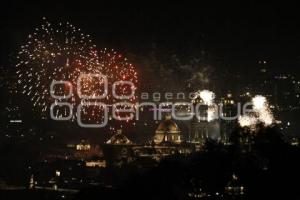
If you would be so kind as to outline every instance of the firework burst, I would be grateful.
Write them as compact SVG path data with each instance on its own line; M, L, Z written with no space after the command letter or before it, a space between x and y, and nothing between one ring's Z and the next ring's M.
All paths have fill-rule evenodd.
M113 84L119 81L123 81L124 82L116 85L115 92L118 96L132 96L124 101L126 101L135 103L137 97L135 94L136 87L138 83L138 77L137 73L133 64L129 62L127 58L117 52L113 49L108 49L104 48L103 50L99 51L99 58L101 61L101 65L103 69L103 73L107 75L109 85L108 88L112 90L113 88ZM119 99L110 94L107 97L110 103L115 103ZM128 85L128 82L133 83ZM129 95L133 93L135 95ZM127 80L127 84L125 83Z
M208 106L207 111L207 121L212 121L218 118L218 108L216 104L214 103L215 97L215 93L211 91L207 90L200 90L195 93L192 102L194 103L198 100L196 99L201 99L201 100L203 104Z
M93 43L89 35L85 34L78 28L69 23L61 23L52 25L44 17L42 25L35 29L33 33L28 36L28 40L20 49L17 56L17 73L18 91L29 96L35 108L40 110L44 119L49 115L50 106L54 104L56 105L62 102L68 102L72 107L74 112L72 119L76 119L76 107L80 104L84 103L82 109L84 118L88 121L95 120L97 124L103 116L97 110L97 100L96 96L100 96L106 91L103 87L104 78L93 75L104 75L108 78L108 83L111 84L115 81L131 81L134 85L129 88L123 87L119 87L118 91L120 95L125 94L129 89L131 91L136 89L137 79L137 75L132 64L120 54L115 51L105 49L101 51L97 51L96 47ZM58 105L54 112L56 117L60 117L68 115L66 106L62 106L60 110ZM108 102L113 103L112 96L109 92L106 98ZM53 81L60 82L50 91ZM134 95L127 101L135 102L136 96ZM94 76L85 76L81 78L78 83L78 78L83 74L88 74ZM80 92L77 88L79 82L81 87ZM89 97L83 99L81 95Z
M253 112L248 114L248 115L241 116L239 119L239 123L241 127L248 127L252 130L255 130L257 124L261 123L265 126L269 126L273 124L274 122L274 117L272 112L270 109L269 104L265 96L258 95L253 98L252 97Z

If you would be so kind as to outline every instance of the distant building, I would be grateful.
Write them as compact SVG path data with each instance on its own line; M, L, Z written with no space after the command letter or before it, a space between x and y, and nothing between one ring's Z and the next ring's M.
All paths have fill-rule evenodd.
M133 159L133 152L132 150L134 146L137 146L123 134L122 135L122 130L118 130L116 134L111 137L103 146L103 151L107 165L108 166L120 166L127 163L131 162Z
M73 159L88 160L94 157L100 158L103 157L103 153L101 147L100 149L100 145L93 145L88 141L83 139L79 142L81 143L71 143L67 144L68 152L65 156L69 158L69 159Z
M105 168L106 166L106 161L104 160L93 160L89 161L85 161L86 167L94 167Z
M161 122L156 130L154 138L154 143L156 144L160 144L166 142L175 143L173 144L178 144L182 142L181 137L181 133L177 125L174 121L171 120L171 115L166 115L165 120Z
M113 166L122 166L120 165L147 158L158 161L164 157L174 154L182 154L191 153L194 149L194 145L186 142L182 141L181 137L181 133L176 123L171 120L171 116L168 114L164 121L161 122L156 130L152 141L148 144L135 144L124 135L123 135L121 129L105 143L102 148L103 148L104 156L108 167Z
M274 103L276 107L280 110L293 110L293 109L298 107L299 103L296 93L296 86L298 85L295 85L296 82L294 77L290 75L285 75L281 74L283 75L278 75L274 77L274 78L273 84L275 85L274 96Z
M222 115L220 119L220 131L221 141L225 144L229 142L229 139L232 133L235 129L237 126L237 119L232 119L237 116L237 106L231 95L227 95L227 97L221 99L222 107L221 111L220 109L220 114Z
M194 116L191 122L191 130L189 134L189 142L195 143L202 144L208 139L216 139L216 140L220 138L220 123L218 119L209 119L208 113L209 107L208 105L202 105L198 107L198 115Z

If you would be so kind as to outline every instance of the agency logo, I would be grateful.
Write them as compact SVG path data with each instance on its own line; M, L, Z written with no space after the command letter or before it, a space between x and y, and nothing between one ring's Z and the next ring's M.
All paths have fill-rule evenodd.
M141 103L137 102L133 103L129 101L135 97L135 85L129 81L117 81L112 84L110 92L108 85L109 85L107 76L100 74L80 74L77 80L76 93L81 101L75 109L74 104L67 102L74 94L74 89L71 82L62 80L59 81L53 80L50 86L50 93L52 98L56 100L50 107L50 115L52 120L64 121L71 120L76 115L77 122L80 127L91 128L101 128L106 126L110 118L119 121L140 120L140 110L143 108L149 108L150 106L153 113L153 120L161 120L164 111L170 113L174 120L183 121L195 119L199 121L211 121L219 119L226 121L239 120L241 125L249 126L260 121L270 124L274 121L273 116L268 106L268 103L264 97L260 96L254 97L251 102L246 102L245 104L237 103L234 106L236 110L235 115L231 116L226 115L224 109L225 105L221 103L217 104L214 100L214 93L206 90L190 94L187 101L169 102L160 102L156 99L145 101L146 96L148 97L151 95L143 91L141 98L144 101ZM97 107L102 110L103 115L101 123L84 123L82 116L85 107ZM87 79L98 80L102 88L97 88L97 90L102 91L102 94L85 95L82 82ZM65 106L68 110L68 114L64 116L58 116L54 114L54 108ZM63 85L68 87L67 94L59 95L55 94L55 86ZM104 103L110 93L117 102L112 104ZM118 94L118 88L122 87L130 88L130 91L125 94ZM177 94L168 93L167 97L174 96L180 96ZM202 100L197 102L194 101L197 96ZM161 94L155 91L156 96ZM181 97L184 93L180 93Z

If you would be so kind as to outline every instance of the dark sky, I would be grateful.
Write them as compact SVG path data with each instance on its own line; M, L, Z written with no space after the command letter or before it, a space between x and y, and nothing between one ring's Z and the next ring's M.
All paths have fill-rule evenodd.
M95 1L98 3L90 3L86 1L41 1L37 3L28 3L28 1L10 1L1 4L1 63L6 63L6 55L14 51L17 45L23 42L25 37L41 20L43 15L53 22L67 20L91 34L99 47L112 47L126 51L142 53L147 51L151 44L155 43L168 51L184 55L194 53L204 48L217 57L223 59L227 66L241 69L250 67L260 59L266 59L270 61L275 69L282 69L299 73L300 39L300 19L297 5L272 3L266 4L256 3L252 1L245 3L224 3L214 2L207 4L200 3L194 4L186 2L165 4L151 1L138 4L134 3L116 3L108 5L102 1Z
M18 2L12 0L5 2L1 1L0 24L0 67L10 67L9 57L17 52L17 48L24 43L28 34L42 21L42 17L46 17L51 22L68 21L80 28L86 33L90 34L99 48L107 47L116 49L123 54L129 53L135 55L139 60L148 56L152 46L156 44L162 52L171 55L175 53L180 56L196 55L203 50L209 53L213 58L221 61L220 67L240 73L252 80L257 77L249 75L248 71L253 71L259 60L267 60L271 69L277 72L292 72L296 75L300 75L300 13L297 4L293 5L285 2L278 4L272 2L267 4L257 3L251 1L240 3L226 1L222 3L218 1L204 4L203 3L193 4L189 2L163 4L165 3L150 1L137 3L117 3L107 5L107 1L95 1L98 3L91 3L87 0L81 1L37 1L33 3L24 0ZM227 82L222 79L220 85L229 87Z

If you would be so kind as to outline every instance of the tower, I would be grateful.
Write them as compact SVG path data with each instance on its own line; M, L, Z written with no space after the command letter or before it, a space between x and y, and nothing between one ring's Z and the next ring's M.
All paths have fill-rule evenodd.
M216 140L220 138L220 124L219 120L217 116L217 106L213 104L211 105L207 105L200 102L200 104L194 108L199 110L195 110L195 114L191 122L191 130L189 134L189 140L190 142L203 144L208 139L214 139Z

